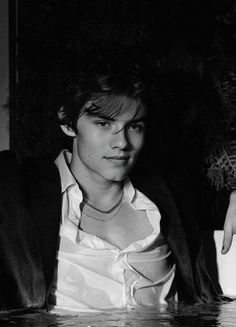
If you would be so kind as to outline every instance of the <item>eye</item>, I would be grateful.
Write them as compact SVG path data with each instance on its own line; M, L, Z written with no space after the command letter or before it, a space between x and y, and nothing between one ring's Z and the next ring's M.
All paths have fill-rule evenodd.
M98 120L100 121L95 121L95 124L100 127L105 128L110 126L110 122L103 120Z
M130 129L139 133L143 131L145 127L144 123L142 122L138 122L140 123L134 123L129 125L129 129Z

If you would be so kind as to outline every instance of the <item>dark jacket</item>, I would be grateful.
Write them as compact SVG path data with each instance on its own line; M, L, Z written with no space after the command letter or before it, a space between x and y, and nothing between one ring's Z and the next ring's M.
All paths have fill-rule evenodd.
M10 151L3 151L0 155L0 279L0 307L2 311L44 308L47 306L49 287L52 281L56 262L56 255L58 244L59 227L61 214L61 190L59 173L53 161L29 159L23 164L19 165L14 154ZM217 299L218 295L206 269L197 223L190 217L188 223L182 221L180 212L177 207L172 193L163 179L157 176L152 176L150 180L146 179L139 185L139 189L153 200L161 211L162 217L161 222L164 234L170 246L177 266L176 280L180 300L188 302L205 302Z

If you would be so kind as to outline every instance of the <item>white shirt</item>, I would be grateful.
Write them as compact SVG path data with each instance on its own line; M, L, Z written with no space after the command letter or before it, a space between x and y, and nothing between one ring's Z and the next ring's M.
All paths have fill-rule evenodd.
M173 285L175 270L175 265L170 262L170 251L165 243L161 242L160 246L154 245L164 239L160 232L160 213L156 205L140 192L134 188L128 178L124 181L124 199L135 212L141 211L146 214L153 229L152 233L143 239L133 242L124 249L119 248L113 244L95 235L87 233L79 229L81 214L80 205L83 199L82 193L68 166L72 156L67 150L63 150L55 161L61 175L62 199L62 216L60 230L60 243L57 258L58 264L51 292L55 296L55 308L77 311L83 311L111 309L117 308L121 309L144 306L157 306L161 304L166 304L167 297L177 298Z

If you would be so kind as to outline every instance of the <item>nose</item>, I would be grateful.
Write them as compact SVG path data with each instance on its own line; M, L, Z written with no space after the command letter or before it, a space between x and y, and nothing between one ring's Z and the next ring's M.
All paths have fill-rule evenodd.
M111 135L110 141L110 145L112 148L116 148L123 149L127 148L129 143L128 138L128 136L125 129L123 128L118 131L112 134Z

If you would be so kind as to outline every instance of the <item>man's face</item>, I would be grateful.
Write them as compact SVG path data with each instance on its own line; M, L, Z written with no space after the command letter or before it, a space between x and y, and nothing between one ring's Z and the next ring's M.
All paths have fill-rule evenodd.
M145 125L144 121L145 115L145 108L142 108L137 111L137 102L132 99L128 99L128 106L117 116L113 118L95 115L82 114L77 122L76 146L74 145L72 160L73 162L73 168L77 171L79 176L83 175L90 179L101 182L122 181L127 175L130 170L133 166L142 147L144 142L144 135Z

